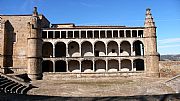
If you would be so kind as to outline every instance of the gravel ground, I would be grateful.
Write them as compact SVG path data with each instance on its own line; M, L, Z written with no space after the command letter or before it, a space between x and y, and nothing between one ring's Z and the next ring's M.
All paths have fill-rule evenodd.
M33 81L32 84L38 88L36 88L31 89L28 93L28 94L33 95L40 95L53 96L72 97L99 97L118 96L126 96L145 95L157 95L162 94L177 93L172 86L165 83L169 78L160 78L136 77L101 77L97 78L78 78L51 80L45 80Z

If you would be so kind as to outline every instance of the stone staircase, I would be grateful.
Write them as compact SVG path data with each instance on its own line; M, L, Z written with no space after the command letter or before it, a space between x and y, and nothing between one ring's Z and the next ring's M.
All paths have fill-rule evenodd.
M0 73L0 93L7 93L22 94L26 94L28 90L30 90L32 87L32 85L23 81L19 80L15 78L13 78L9 76L2 73Z

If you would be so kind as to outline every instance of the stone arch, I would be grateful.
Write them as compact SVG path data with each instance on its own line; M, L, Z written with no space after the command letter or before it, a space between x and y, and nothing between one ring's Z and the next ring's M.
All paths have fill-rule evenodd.
M42 57L44 58L48 58L53 57L53 47L52 43L48 42L44 42L42 46Z
M93 62L90 60L83 60L81 63L81 69L82 67L81 71L84 72L93 72Z
M114 41L109 41L111 42L108 42L107 46L107 50L108 52L107 51L108 56L118 56L119 54L119 52L118 43Z
M80 56L79 45L77 42L73 41L69 43L68 46L68 52L70 57L79 57Z
M92 42L86 41L82 43L81 46L81 56L93 56L93 47L91 43Z
M127 41L122 41L120 45L120 52L122 56L130 56L131 54L131 44Z
M59 60L55 62L55 72L67 72L66 66L66 62L67 61Z
M144 54L144 45L141 41L137 40L133 42L133 54L136 56L143 56Z
M105 43L101 41L97 41L94 45L94 55L98 57L99 56L105 56L106 54L106 48Z
M53 62L49 60L46 60L42 61L42 72L53 72Z
M144 71L144 60L142 59L136 59L133 61L133 65L134 71Z
M75 60L70 60L68 63L68 70L71 72L81 72L80 69L80 65L79 61Z
M106 61L104 60L96 60L95 63L95 68L96 72L105 72L106 70Z
M121 60L121 71L131 71L132 69L132 67L131 60L127 59L123 59L125 60Z
M55 57L66 57L66 44L63 42L57 42L55 45Z
M119 61L114 59L110 60L108 60L108 72L115 72L119 71Z

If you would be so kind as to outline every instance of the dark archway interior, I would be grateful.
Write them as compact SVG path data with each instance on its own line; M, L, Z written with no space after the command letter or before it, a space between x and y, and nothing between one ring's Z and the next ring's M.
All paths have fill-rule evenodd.
M93 70L93 62L90 60L86 60L82 61L82 67L81 65L82 69L82 73L83 72L87 69L89 69Z
M56 61L55 66L55 72L66 72L66 62L61 60L60 61Z
M144 46L142 42L141 41L137 41L133 43L133 51L135 51L135 56L140 56L144 55Z
M58 42L55 46L55 57L66 57L66 47L65 43L61 42Z
M53 65L52 61L48 61L50 60L46 61L43 61L42 64L42 72L53 72Z
M140 59L136 59L138 60L134 60L134 68L136 68L136 71L143 71L144 69L144 60Z
M45 42L44 44L43 42L42 49L42 57L47 58L49 58L53 56L53 45L49 42Z
M121 69L125 69L127 71L131 71L132 69L131 61L127 59L123 59L125 60L121 60Z

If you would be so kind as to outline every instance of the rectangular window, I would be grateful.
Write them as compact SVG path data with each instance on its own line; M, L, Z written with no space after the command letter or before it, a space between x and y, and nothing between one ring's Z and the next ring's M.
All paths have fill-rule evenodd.
M53 38L53 31L48 31L48 38Z
M60 38L60 31L55 31L55 38Z
M47 38L47 31L42 31L42 38Z
M61 31L61 38L66 38L66 31Z

